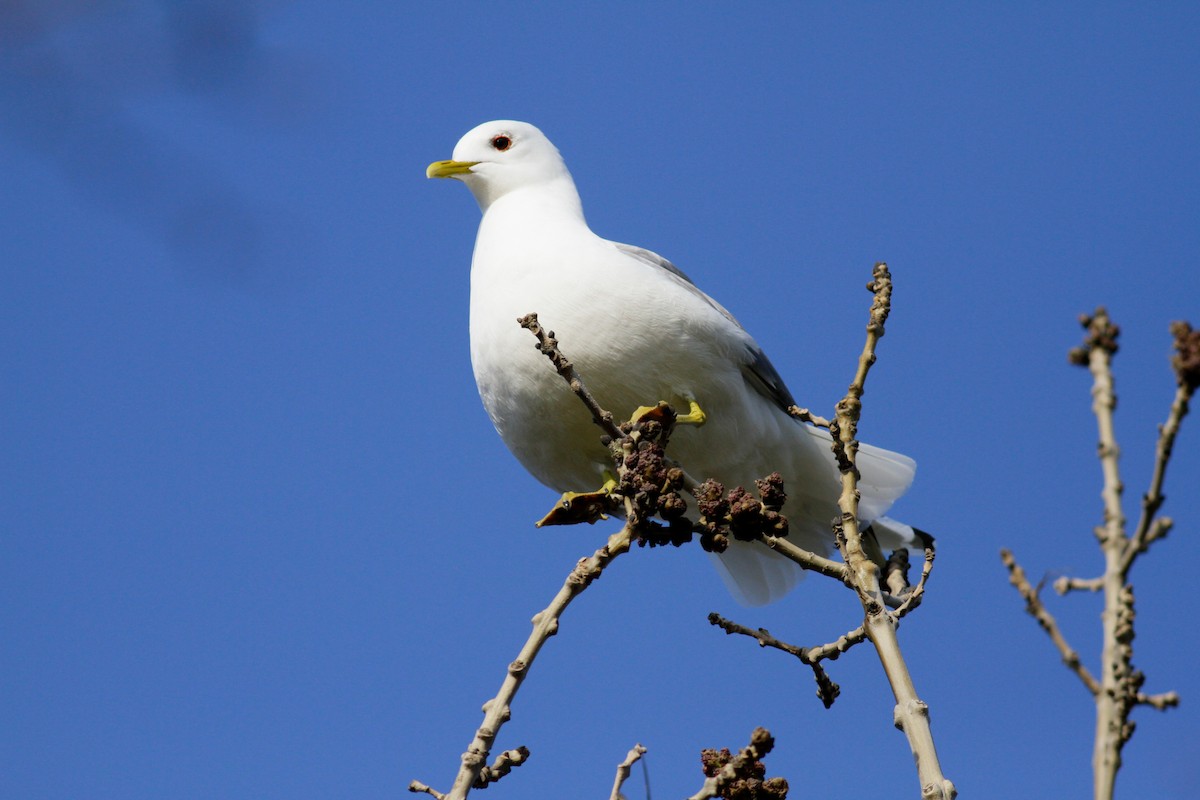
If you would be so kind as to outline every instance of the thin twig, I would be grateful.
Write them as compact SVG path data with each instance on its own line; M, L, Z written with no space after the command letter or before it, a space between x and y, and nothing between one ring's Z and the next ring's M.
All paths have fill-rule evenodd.
M1103 578L1101 577L1086 579L1064 576L1055 580L1053 587L1056 593L1060 595L1065 595L1073 591L1097 592L1103 590Z
M638 743L629 751L625 759L618 765L613 787L610 796L610 800L624 800L624 796L620 791L623 784L630 775L632 766L647 752L647 748Z
M629 549L634 534L631 524L627 523L621 530L609 537L608 542L589 557L581 559L569 575L549 606L533 617L533 630L515 660L509 666L498 695L484 704L484 720L462 758L462 763L451 790L444 796L449 800L463 800L476 784L484 768L492 745L502 726L511 717L511 703L543 645L557 632L560 618L568 605L593 582L598 578L611 561ZM422 791L433 794L440 800L442 797L415 780L409 787L410 791Z
M841 474L842 489L838 502L841 513L839 542L853 583L864 608L866 634L875 646L896 700L894 723L906 736L916 761L923 797L927 800L951 800L957 793L953 784L942 773L929 723L928 707L918 696L896 637L898 617L887 613L880 584L880 570L864 549L858 522L859 497L857 488L859 473L855 463L858 446L856 435L866 377L875 359L875 346L885 331L885 323L890 310L892 283L886 264L880 263L875 266L873 281L867 286L874 296L864 345L853 382L836 407L836 416L831 425L834 452Z
M1026 602L1026 609L1048 635L1059 652L1064 664L1078 676L1090 693L1094 696L1100 692L1100 684L1081 661L1078 652L1068 644L1056 620L1045 607L1041 600L1038 592L1030 583L1024 571L1009 550L1001 549L1001 558L1009 572L1009 580Z
M492 764L483 768L473 784L473 788L484 788L488 785L498 781L516 767L524 763L529 758L530 752L526 747L522 746L515 749L505 751L495 758Z
M770 647L790 654L812 669L818 688L816 694L826 708L830 708L840 693L840 686L831 679L820 664L824 659L834 660L853 646L866 640L866 635L861 627L831 643L814 648L799 647L773 637L765 628L752 629L727 619L716 613L710 613L708 619L711 624L721 628L728 634L740 634L755 639L761 647Z
M588 390L575 371L572 362L557 348L557 342L552 331L547 331L540 326L536 313L530 313L517 320L521 327L528 329L537 337L539 351L548 356L558 372L567 382L572 390L592 413L593 420L607 435L617 438L623 434L616 425L612 414L602 408Z
M760 541L773 550L782 554L805 569L817 572L849 585L848 571L846 565L802 548L783 538L765 535L758 537Z
M427 793L437 800L443 800L446 796L442 793L435 790L420 781L412 780L408 787L408 791L415 793Z
M1147 705L1161 711L1178 706L1180 701L1179 693L1173 691L1163 693L1148 695L1140 692L1136 694L1136 702L1140 705Z
M829 429L831 423L829 419L813 414L809 409L791 405L787 410L790 415L803 422L809 423L819 428Z
M922 572L917 584L905 595L902 603L891 612L897 622L920 605L924 595L926 585L936 557L936 551L934 540L930 539L928 545L925 549ZM885 603L888 599L888 595L884 595Z
M1146 551L1153 542L1166 536L1172 525L1170 518L1154 518L1166 498L1162 493L1162 485L1181 422L1188 412L1192 390L1186 385L1179 385L1165 423L1160 426L1153 473L1149 488L1143 497L1141 515L1131 540L1127 546L1121 564L1123 571L1127 572L1138 554Z
M1136 705L1147 705L1162 710L1179 703L1176 692L1149 695L1140 691L1146 677L1132 666L1136 599L1128 575L1136 558L1171 530L1172 520L1157 515L1165 499L1162 488L1174 442L1192 395L1200 383L1200 333L1184 322L1171 325L1177 351L1171 362L1179 385L1166 422L1160 428L1150 486L1142 498L1140 517L1132 535L1128 535L1122 503L1123 490L1114 422L1116 403L1112 365L1120 331L1102 307L1090 315L1082 315L1080 321L1087 332L1084 344L1069 353L1071 363L1088 368L1093 379L1091 392L1099 437L1098 451L1103 477L1103 525L1094 529L1106 563L1103 575L1089 579L1061 577L1054 584L1056 592L1089 591L1103 593L1101 671L1097 679L1080 665L1078 655L1066 643L1056 623L1008 551L1001 551L1012 582L1025 599L1028 610L1050 635L1067 665L1080 677L1096 699L1096 724L1093 753L1094 797L1098 800L1111 800L1123 750L1136 728L1129 718Z

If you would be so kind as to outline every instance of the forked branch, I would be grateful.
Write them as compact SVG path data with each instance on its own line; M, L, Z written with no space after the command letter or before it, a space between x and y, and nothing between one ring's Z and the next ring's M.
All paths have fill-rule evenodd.
M891 302L892 279L885 263L875 265L874 278L867 288L874 294L865 341L854 379L836 409L836 416L831 425L834 452L841 473L842 489L838 502L841 513L839 543L855 589L864 609L866 634L875 647L896 700L894 723L905 734L916 761L922 796L928 800L952 800L957 794L954 784L943 775L932 736L927 705L920 699L902 654L896 634L900 615L888 613L880 583L880 568L865 551L858 521L859 495L857 485L860 476L856 464L858 445L856 435L867 374L876 359L875 348L884 333ZM932 562L932 550L927 552L927 568Z
M1097 578L1059 577L1054 586L1060 595L1073 591L1101 592L1105 603L1102 615L1103 639L1100 677L1093 676L1064 638L1056 622L1007 549L1000 551L1012 583L1026 601L1026 609L1048 634L1068 668L1075 672L1096 700L1096 724L1093 755L1094 797L1099 800L1112 798L1123 749L1136 728L1129 715L1136 706L1145 705L1161 710L1177 705L1180 699L1175 692L1147 695L1140 690L1146 677L1132 665L1136 598L1128 575L1138 556L1171 530L1172 520L1157 515L1166 497L1161 490L1176 437L1200 378L1200 333L1180 321L1171 326L1176 353L1172 360L1178 387L1165 423L1160 426L1150 485L1142 498L1139 518L1132 535L1128 535L1122 503L1123 485L1119 468L1120 450L1116 440L1114 418L1116 403L1112 364L1120 331L1102 307L1093 314L1080 317L1087 334L1083 346L1071 350L1069 361L1088 368L1092 376L1093 411L1097 421L1102 478L1103 524L1094 530L1105 561L1104 573Z

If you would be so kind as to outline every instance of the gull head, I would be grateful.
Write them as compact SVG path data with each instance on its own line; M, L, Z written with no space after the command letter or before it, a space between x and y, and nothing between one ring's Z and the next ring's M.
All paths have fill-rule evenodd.
M566 184L573 195L573 182L558 150L539 129L529 123L500 119L477 126L462 137L454 148L451 160L431 163L426 172L428 178L454 178L467 184L483 211L501 197L515 190L542 185Z

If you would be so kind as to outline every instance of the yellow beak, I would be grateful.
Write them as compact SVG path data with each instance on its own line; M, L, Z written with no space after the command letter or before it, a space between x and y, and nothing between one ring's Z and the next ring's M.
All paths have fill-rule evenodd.
M445 160L431 163L426 170L426 174L428 178L448 178L457 175L471 173L471 168L480 162Z

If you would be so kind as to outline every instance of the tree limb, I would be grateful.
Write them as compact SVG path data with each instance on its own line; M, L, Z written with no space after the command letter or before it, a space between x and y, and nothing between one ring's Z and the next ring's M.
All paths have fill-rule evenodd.
M865 551L858 523L859 496L857 486L860 475L856 466L858 443L856 435L866 377L875 359L876 344L885 332L885 323L890 310L892 283L886 264L880 263L875 266L873 281L867 285L874 295L865 342L854 379L836 409L836 417L830 425L834 452L841 474L842 489L838 502L841 512L838 539L852 581L864 608L866 634L875 647L896 700L894 722L907 738L916 761L923 799L952 800L956 795L956 788L942 773L931 732L927 705L919 698L896 638L898 617L887 612L881 588L879 567Z
M639 743L634 746L628 753L625 759L618 765L613 787L610 796L610 800L624 800L624 795L622 795L620 790L623 784L630 775L633 764L640 760L648 749Z

